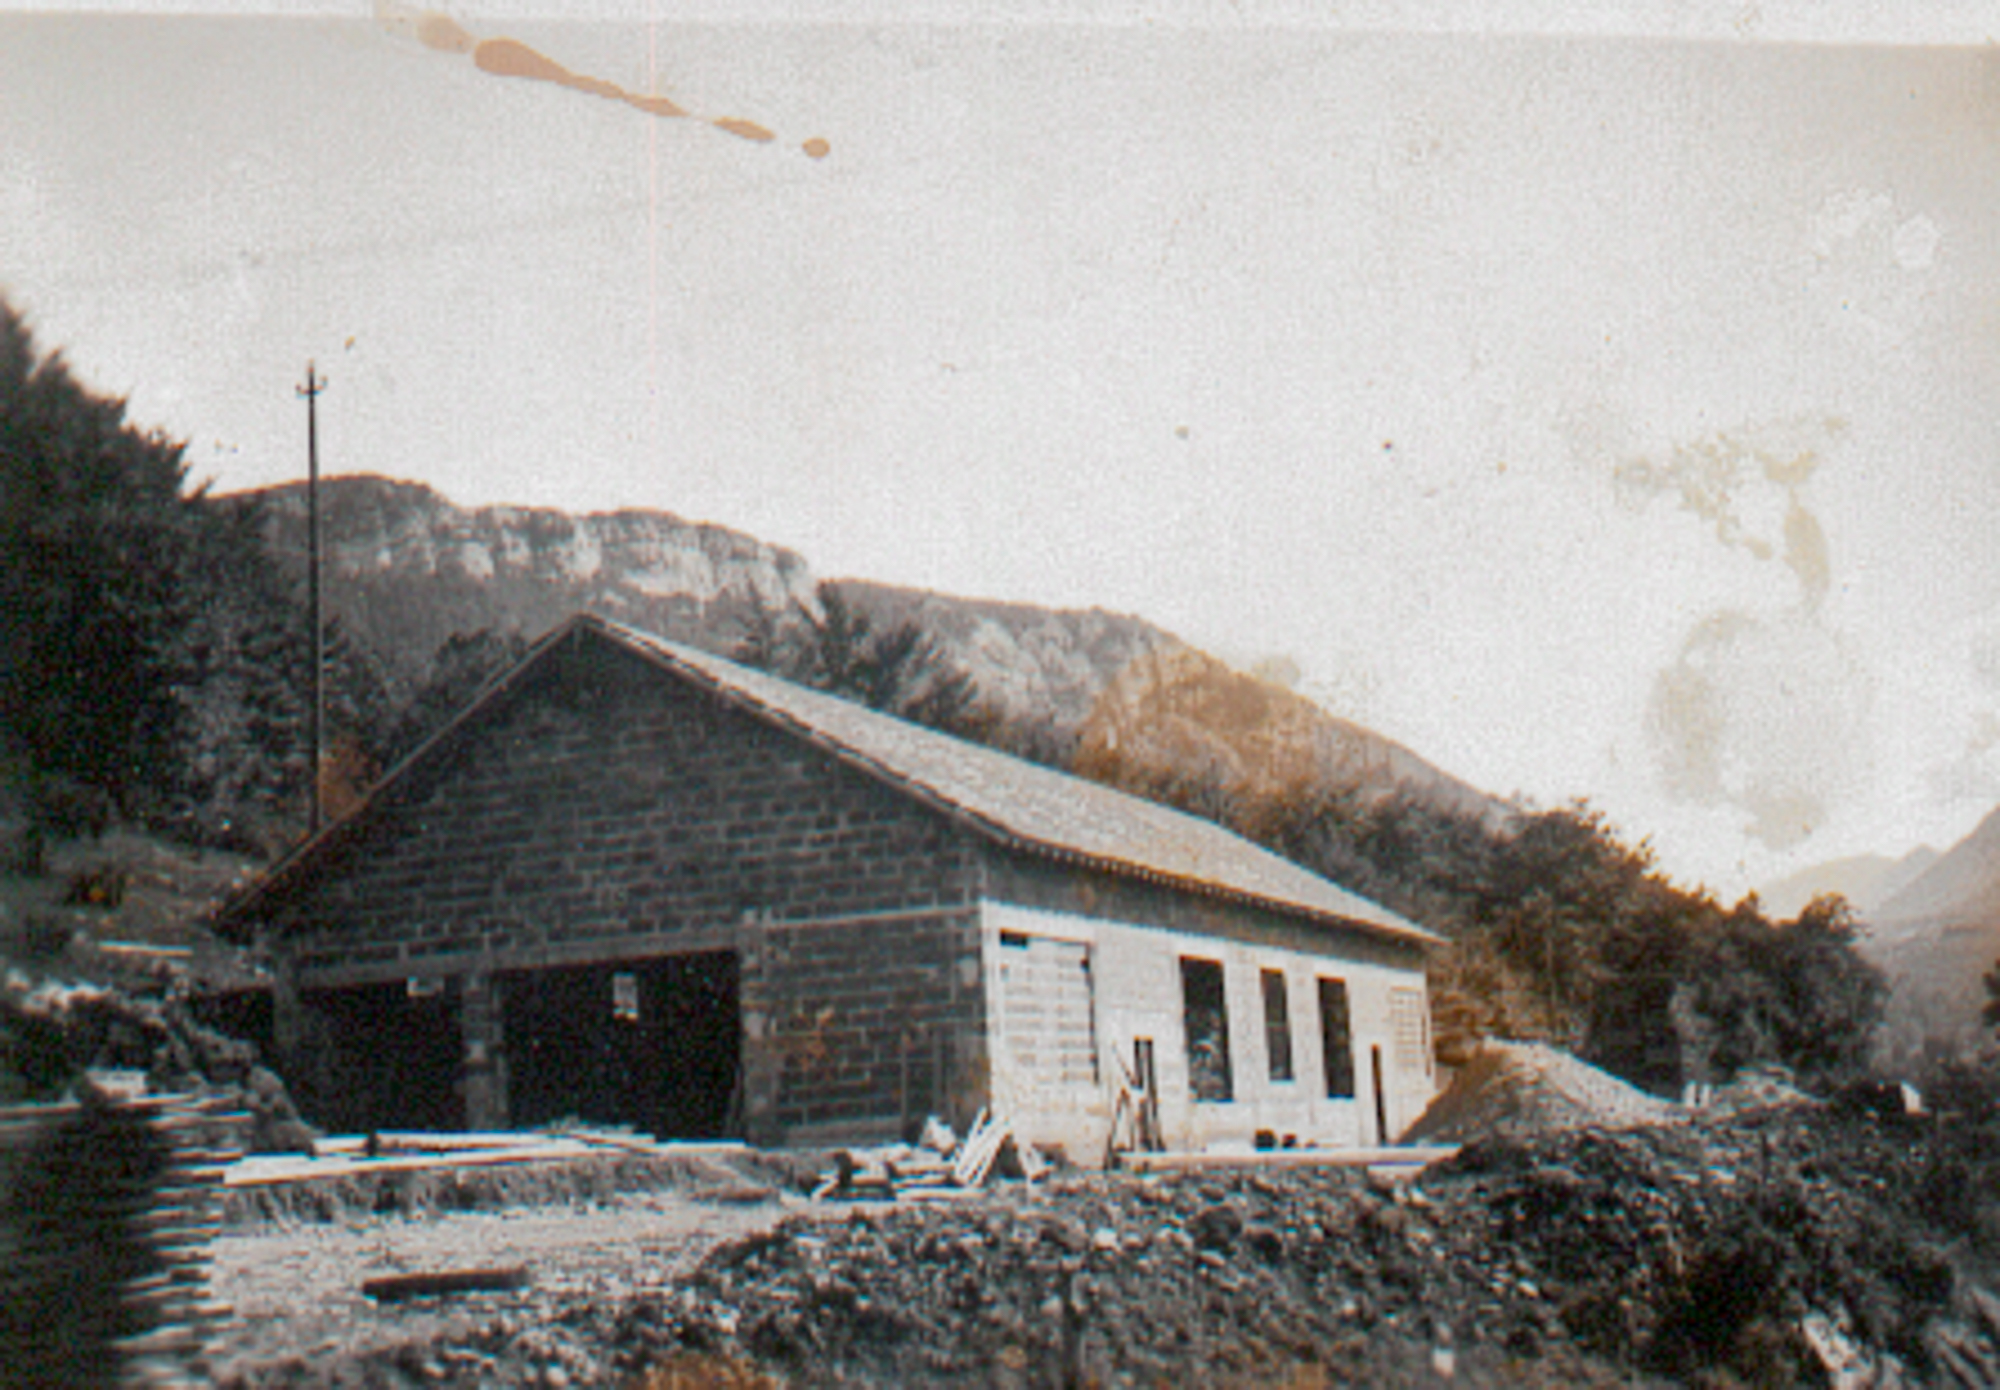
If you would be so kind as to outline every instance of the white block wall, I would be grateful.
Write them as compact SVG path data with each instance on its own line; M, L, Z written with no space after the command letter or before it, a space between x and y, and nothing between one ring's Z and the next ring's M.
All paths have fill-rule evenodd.
M1259 1129L1321 1147L1354 1148L1390 1142L1421 1114L1436 1089L1423 972L1359 963L1331 955L989 902L980 905L993 1106L1030 1142L1062 1145L1073 1162L1102 1162L1118 1095L1133 1066L1135 1037L1154 1040L1161 1136L1172 1151L1248 1148ZM1181 958L1221 962L1228 1015L1233 1099L1196 1102L1189 1091ZM1325 1093L1318 979L1342 979L1348 991L1355 1096L1330 1100ZM1261 972L1281 969L1286 980L1293 1080L1273 1081L1270 1074ZM1077 989L1048 987L1052 972L1080 959L1087 952L1090 1008L1087 1024L1075 1018ZM1008 1007L1004 978L1033 980L1051 996ZM1072 1043L1082 1023L1095 1046L1095 1080L1078 1067ZM1383 1085L1379 1112L1372 1060L1379 1049Z

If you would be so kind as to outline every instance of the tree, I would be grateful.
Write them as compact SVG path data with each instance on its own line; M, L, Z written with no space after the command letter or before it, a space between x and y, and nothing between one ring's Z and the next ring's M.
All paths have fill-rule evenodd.
M94 829L115 814L204 837L227 833L233 816L294 786L299 702L283 682L297 642L295 615L251 526L189 485L183 445L127 423L125 402L94 395L74 379L59 353L40 353L21 314L0 301L0 761L37 823L65 832L79 827L66 808L95 806L82 818Z
M0 722L12 762L31 783L31 801L41 805L46 784L63 781L92 788L126 811L165 752L159 743L171 709L154 633L168 610L174 532L184 524L180 491L185 470L177 447L126 428L123 404L91 396L72 379L59 354L39 355L24 321L11 307L0 305L0 572Z
M1434 955L1431 974L1440 1052L1455 1060L1485 1036L1544 1040L1563 1045L1635 1083L1672 1093L1690 1069L1724 1078L1752 1062L1781 1062L1809 1085L1833 1085L1864 1067L1886 993L1881 976L1855 949L1852 914L1837 898L1816 902L1792 922L1772 923L1751 898L1726 913L1707 895L1678 888L1659 873L1647 844L1627 845L1601 815L1582 803L1497 824L1402 796L1320 788L1286 807L1231 807L1233 827L1324 874L1415 919L1449 939ZM1993 1023L2000 1027L2000 963L1995 966Z
M953 666L932 635L911 619L879 632L868 614L854 606L837 583L823 582L816 587L819 613L801 612L794 618L758 603L730 655L740 662L947 732L980 740L995 735L1001 726L979 699L976 681L967 672Z
M1866 1070L1874 1031L1882 1016L1887 993L1885 976L1854 949L1856 927L1850 906L1838 894L1818 897L1791 921L1772 923L1750 898L1728 914L1716 914L1692 940L1693 965L1685 974L1683 1007L1700 1024L1704 1068L1725 1077L1746 1065L1764 1061L1781 1062L1809 1087L1835 1086Z
M382 768L393 767L470 705L488 682L523 659L531 644L518 633L487 629L447 637L432 657L425 680L390 721L385 735L375 747Z
M208 521L194 532L185 551L171 629L160 637L173 672L174 716L168 743L171 820L184 838L261 849L274 848L295 818L307 777L306 710L310 654L301 610L261 542L255 508L235 503L210 503Z

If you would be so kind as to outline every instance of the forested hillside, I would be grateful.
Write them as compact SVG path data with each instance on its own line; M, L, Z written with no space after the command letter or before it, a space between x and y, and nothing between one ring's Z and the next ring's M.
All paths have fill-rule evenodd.
M94 396L73 378L59 353L39 351L19 313L0 302L0 729L6 793L14 808L16 858L35 859L39 836L101 829L113 819L143 823L198 841L252 838L303 786L306 648L299 612L242 511L213 505L190 481L184 446L126 421L124 402Z
M1585 804L1542 812L1509 806L1444 777L1412 754L1184 647L1170 653L1138 629L1120 636L1152 664L1134 676L1076 678L1066 689L1099 691L1080 719L1037 720L990 696L961 654L986 630L945 600L885 606L866 589L819 583L776 605L758 594L729 611L727 626L680 635L785 675L1210 816L1449 937L1433 968L1439 1040L1448 1059L1481 1035L1555 1040L1656 1091L1727 1076L1747 1062L1781 1061L1810 1082L1833 1082L1861 1067L1882 1002L1882 980L1852 949L1852 924L1840 900L1818 901L1782 923L1673 884ZM39 350L21 317L0 303L0 818L6 829L6 872L36 872L45 840L137 825L194 845L226 845L270 857L297 837L307 796L308 629L298 568L273 559L278 525L258 496L213 500L190 476L183 446L128 421L123 403L96 396L73 378L59 354ZM422 657L373 649L336 622L329 627L329 738L319 777L328 809L336 815L525 646L518 626L452 632ZM1019 632L1047 634L1009 610Z

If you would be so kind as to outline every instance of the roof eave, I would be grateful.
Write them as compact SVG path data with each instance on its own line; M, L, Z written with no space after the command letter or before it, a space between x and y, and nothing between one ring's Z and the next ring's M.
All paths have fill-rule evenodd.
M779 709L685 661L620 624L590 613L579 613L546 634L517 662L485 685L465 708L383 775L351 813L304 840L214 914L217 933L232 941L248 939L244 926L319 853L351 835L412 768L454 739L498 697L521 683L551 650L587 630L622 650L694 684L730 705L796 738L1004 848L1198 896L1250 906L1323 925L1429 948L1445 944L1445 939L1412 923L1399 925L1339 914L1297 903L1029 837L967 807L925 783L902 774L784 710Z
M1127 861L1092 855L1081 851L1000 831L993 837L1013 850L1202 897L1251 907L1328 926L1427 948L1447 945L1446 938L1411 923L1399 925L1328 911L1305 904L1237 889L1207 880L1178 875Z
M1256 907L1325 925L1428 948L1445 945L1445 939L1412 923L1401 926L1333 913L1302 904L1229 887L1212 881L1169 873L1136 862L1103 856L1023 835L959 803L921 781L906 776L785 711L774 707L645 641L627 636L627 629L611 621L586 615L593 628L625 650L691 680L728 704L809 743L833 757L1003 847L1208 898Z

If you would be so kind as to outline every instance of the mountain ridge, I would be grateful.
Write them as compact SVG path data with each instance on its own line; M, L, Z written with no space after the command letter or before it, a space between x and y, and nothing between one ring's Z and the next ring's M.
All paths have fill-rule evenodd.
M1876 911L1883 922L2000 920L2000 808L1993 810L1970 833L1935 859L1922 873L1885 899Z
M574 515L553 507L459 506L428 485L368 473L322 480L320 496L324 589L330 614L381 661L392 687L405 694L428 679L433 656L450 638L483 630L533 637L582 610L729 656L762 627L806 629L825 618L826 594L835 594L879 633L912 623L946 666L970 675L989 710L1003 721L1040 730L1035 741L1064 760L1115 724L1128 730L1115 782L1149 787L1183 774L1176 761L1189 758L1240 794L1262 794L1291 781L1315 778L1378 796L1402 793L1494 822L1513 813L1509 804L1458 779L1405 747L1257 677L1236 671L1143 618L1097 609L1055 609L991 599L970 599L860 579L817 580L804 556L723 526L644 507ZM257 508L266 543L280 564L304 575L306 486L296 482L218 499ZM1134 737L1147 724L1172 725L1174 737ZM1186 711L1197 706L1232 717L1190 720Z
M1816 897L1837 892L1863 917L1873 921L1880 906L1927 871L1940 857L1939 851L1924 844L1899 857L1873 852L1813 865L1756 889L1761 903L1774 918L1793 918Z
M1914 1059L1939 1046L1978 1049L1990 1034L1979 1018L1986 996L1982 977L2000 961L2000 808L1995 808L1969 833L1862 915L1867 926L1858 944L1889 976L1892 988L1885 1030L1885 1051L1900 1062Z

